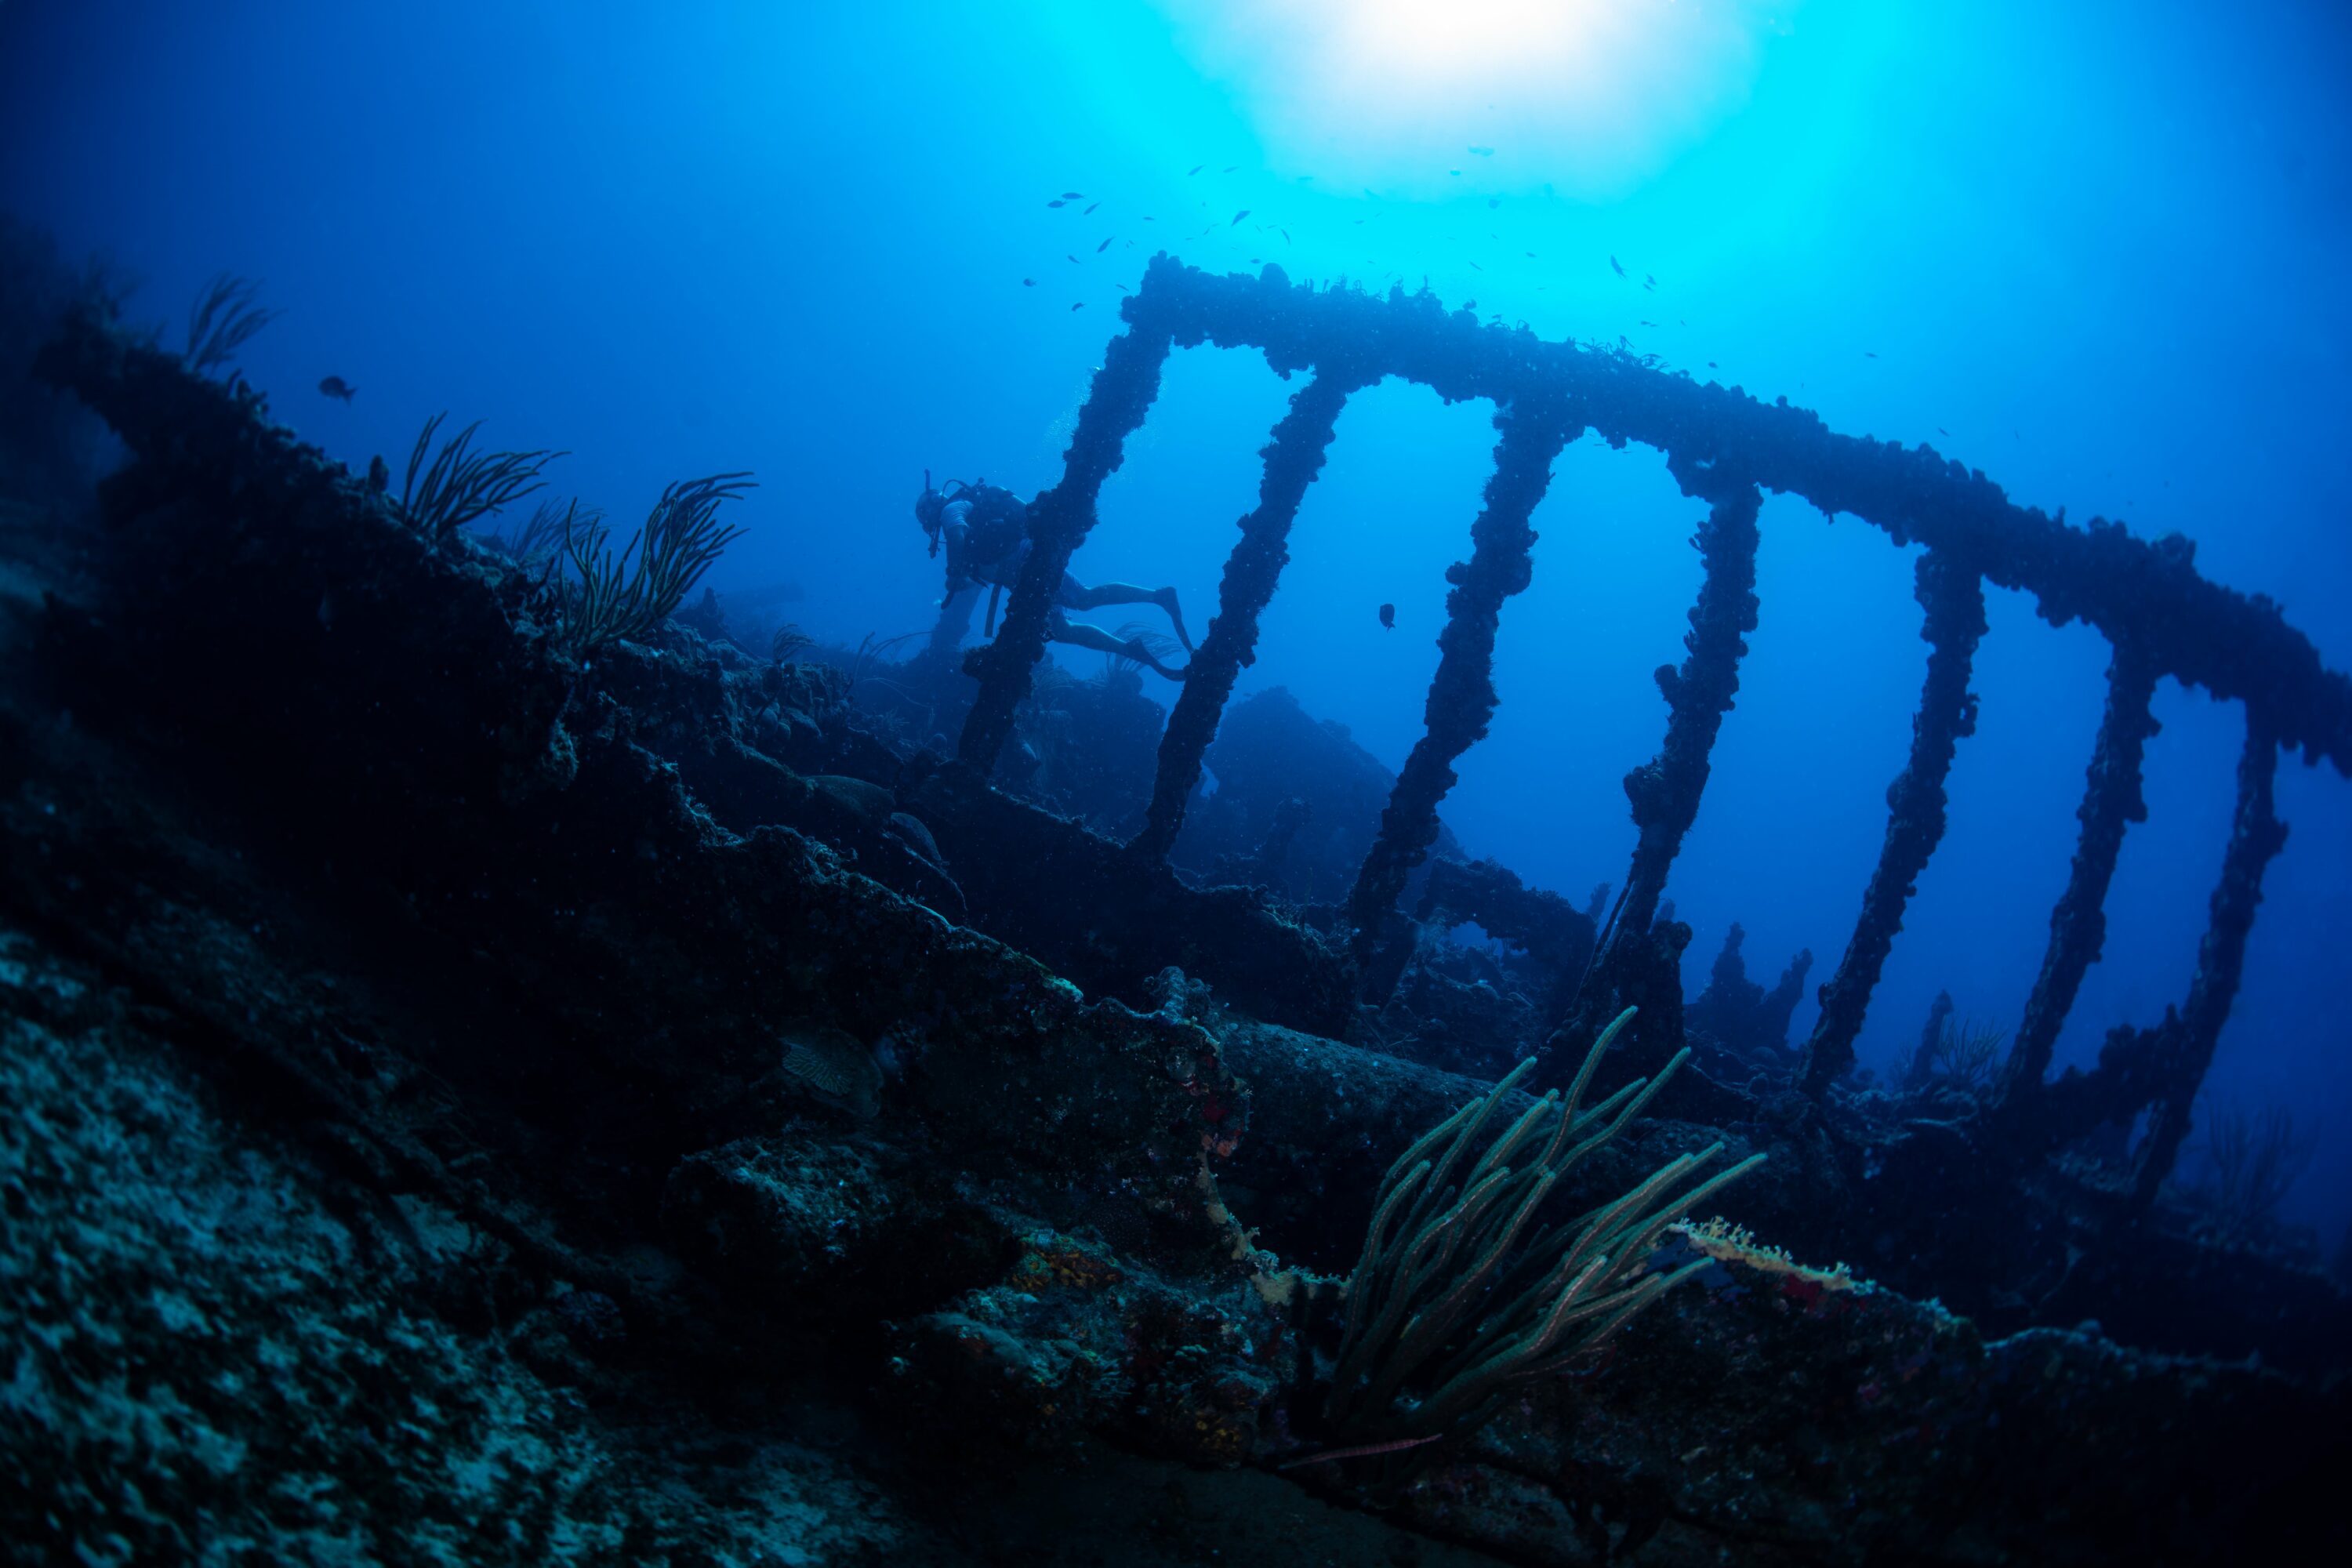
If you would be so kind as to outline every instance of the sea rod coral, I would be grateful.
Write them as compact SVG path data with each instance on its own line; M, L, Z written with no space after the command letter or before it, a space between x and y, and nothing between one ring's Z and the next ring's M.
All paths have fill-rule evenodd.
M1723 1143L1672 1159L1620 1197L1570 1221L1529 1234L1538 1212L1566 1173L1635 1119L1689 1054L1685 1049L1653 1078L1629 1083L1587 1110L1579 1103L1601 1059L1635 1012L1629 1007L1599 1036L1568 1091L1548 1090L1464 1169L1495 1116L1535 1064L1532 1058L1411 1145L1389 1170L1349 1289L1346 1331L1324 1413L1334 1441L1375 1449L1470 1431L1490 1416L1513 1384L1562 1369L1705 1262L1664 1273L1648 1267L1659 1236L1694 1205L1763 1162L1756 1153L1675 1196L1676 1185L1720 1154ZM1420 1398L1398 1403L1410 1382L1426 1389Z

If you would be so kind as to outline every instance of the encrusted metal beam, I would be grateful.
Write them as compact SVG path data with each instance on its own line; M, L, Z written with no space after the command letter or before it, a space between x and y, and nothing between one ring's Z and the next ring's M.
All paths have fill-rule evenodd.
M1670 710L1666 734L1657 756L1627 774L1624 784L1639 835L1632 861L1621 928L1645 931L1655 915L1672 862L1696 815L1710 770L1710 750L1738 689L1738 662L1748 649L1743 637L1758 625L1758 600L1754 591L1760 495L1752 485L1738 485L1718 498L1691 542L1702 554L1705 574L1685 641L1686 657L1680 667L1661 666L1654 676Z
M1229 556L1221 584L1219 608L1193 658L1159 749L1154 790L1144 826L1129 846L1154 859L1165 859L1181 826L1189 798L1200 779L1204 752L1213 737L1241 668L1254 662L1260 619L1287 561L1287 535L1307 489L1319 474L1339 414L1360 380L1325 371L1294 395L1286 414L1260 454L1264 463L1258 506L1240 521L1241 537Z
M2287 826L2274 815L2273 786L2279 745L2260 709L2248 710L2248 733L2237 769L2237 795L2231 831L2218 884L2210 900L2208 930L2200 940L2197 965L2187 999L2177 1013L2169 1012L2158 1033L2166 1037L2160 1084L2146 1134L2135 1155L2135 1199L2144 1208L2165 1179L2190 1127L2191 1110L2242 979L2245 947L2261 899L2263 871L2286 841Z
M1808 1047L1800 1086L1817 1098L1853 1065L1854 1040L1912 893L1947 826L1946 780L1960 738L1974 731L1977 698L1969 689L1974 651L1987 627L1982 580L1973 564L1931 549L1916 563L1916 593L1927 612L1922 635L1931 647L1907 764L1888 790L1889 816L1880 858L1866 890L1856 928L1836 973L1820 992L1821 1012Z
M1140 323L1110 343L1080 414L1060 483L1041 494L1030 507L1031 553L1009 600L1003 626L995 640L971 651L963 667L982 683L959 740L959 757L986 777L1013 726L1014 711L1030 689L1034 666L1044 654L1053 602L1071 558L1092 529L1100 486L1123 460L1125 438L1141 424L1158 393L1162 366L1171 349L1170 334Z
M2050 942L2000 1084L1994 1119L2012 1127L2026 1114L2026 1103L2041 1090L2053 1052L2087 968L2100 957L2106 928L2104 907L2127 824L2147 819L2141 774L2146 743L2159 729L2150 710L2157 673L2144 655L2129 643L2116 647L2108 672L2108 695L2077 816L2081 826L2067 887L2052 912Z
M1548 399L1504 405L1493 420L1500 435L1481 513L1474 524L1472 559L1448 567L1447 622L1439 637L1441 658L1425 702L1424 733L1413 747L1395 784L1377 837L1359 872L1348 906L1360 960L1368 953L1412 868L1423 859L1437 833L1437 806L1457 779L1453 764L1468 747L1486 734L1497 700L1492 679L1493 652L1502 601L1525 588L1531 578L1531 513L1549 488L1552 462L1580 426L1568 406Z

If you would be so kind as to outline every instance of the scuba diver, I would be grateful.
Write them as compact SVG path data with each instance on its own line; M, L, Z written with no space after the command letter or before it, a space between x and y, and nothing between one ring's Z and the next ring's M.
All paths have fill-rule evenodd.
M932 635L932 648L944 651L961 644L982 587L990 592L986 635L993 637L997 595L1015 585L1032 548L1026 505L1009 491L980 482L950 481L944 489L932 487L926 470L926 489L915 504L916 515L930 540L930 555L947 552L947 576L940 619ZM1172 586L1150 589L1114 582L1087 587L1065 572L1050 613L1047 639L1134 660L1169 679L1182 680L1185 671L1162 664L1141 636L1122 638L1093 626L1072 622L1065 612L1129 604L1154 604L1168 616L1179 642L1189 654L1192 648Z

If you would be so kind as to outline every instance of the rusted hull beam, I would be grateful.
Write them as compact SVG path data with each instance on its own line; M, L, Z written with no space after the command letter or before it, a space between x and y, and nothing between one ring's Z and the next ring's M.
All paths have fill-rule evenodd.
M1822 1012L1811 1037L1801 1082L1805 1092L1818 1098L1853 1064L1855 1037L1911 895L1947 826L1947 781L1958 740L1974 730L1977 700L1969 689L1974 652L1986 629L1983 584L1974 566L1932 549L1917 560L1916 592L1927 613L1922 636L1932 647L1906 767L1888 790L1889 817L1880 858L1867 889L1856 929L1836 973L1821 991Z
M2274 814L2273 787L2278 749L2274 734L2257 710L2249 710L2247 740L2237 770L2237 800L2221 877L2210 901L2209 921L2187 1000L2177 1014L2169 1014L2158 1032L2164 1038L2162 1077L2146 1135L2135 1154L2135 1199L2144 1208L2169 1173L2190 1126L2192 1108L2242 980L2245 947L2262 896L2262 882L2268 863L2284 845L2288 828Z
M1670 710L1667 730L1660 752L1650 763L1627 773L1624 784L1639 835L1628 877L1628 892L1621 929L1646 931L1655 914L1674 859L1696 815L1710 770L1711 748L1738 689L1738 662L1748 649L1744 638L1758 625L1758 600L1754 592L1760 494L1751 486L1739 486L1717 500L1692 540L1703 557L1705 574L1685 641L1686 657L1679 668L1662 665L1654 676Z
M2050 942L2000 1085L1994 1120L2014 1128L2029 1114L2026 1104L2041 1091L2056 1043L2088 967L2101 956L2106 927L2104 905L2128 823L2147 820L2141 777L2146 743L2159 729L2150 711L2157 673L2149 661L2128 643L2116 649L2108 673L2108 697L2087 775L2084 795L2076 814L2081 826L2069 881L2052 914Z
M1240 521L1241 538L1229 556L1221 584L1220 605L1192 660L1159 749L1153 795L1144 826L1129 847L1155 860L1166 858L1181 828L1190 795L1200 780L1203 755L1214 734L1241 668L1254 662L1261 615L1273 595L1287 557L1287 535L1307 489L1320 473L1339 413L1358 383L1323 373L1298 390L1261 455L1264 464L1258 506Z
M998 637L967 655L964 668L980 679L980 690L959 739L959 757L986 777L1013 726L1015 710L1031 688L1034 667L1044 653L1054 600L1072 556L1092 530L1100 487L1123 460L1125 438L1141 425L1158 392L1162 366L1171 349L1170 334L1139 324L1110 343L1081 411L1061 482L1039 496L1030 508L1031 552L1011 597Z
M1467 748L1486 734L1497 700L1492 679L1493 652L1502 602L1531 581L1532 512L1548 489L1552 462L1580 426L1562 405L1545 401L1506 405L1494 418L1500 435L1481 513L1474 525L1472 559L1448 567L1447 622L1438 639L1442 656L1426 700L1424 734L1416 742L1397 779L1377 837L1359 873L1347 907L1360 962L1365 959L1412 869L1424 858L1437 834L1437 806L1456 781L1453 764Z
M1903 542L1967 556L1990 583L2034 594L2042 615L2055 626L2085 619L2115 642L2137 641L2159 672L2227 700L2263 701L2284 746L2326 758L2352 777L2352 679L2323 667L2316 650L2264 596L2249 596L2203 579L2185 540L2137 540L2119 523L2080 528L2011 502L1997 484L1932 450L1836 435L1812 412L1664 371L1622 354L1541 341L1528 331L1482 324L1469 311L1446 312L1433 297L1293 287L1278 274L1213 276L1159 256L1123 312L1139 331L1171 331L1178 340L1262 348L1278 370L1361 362L1365 374L1402 375L1453 401L1482 396L1501 403L1538 395L1576 406L1593 430L1616 446L1631 440L1665 451L1677 476L1735 473L1771 491L1798 494L1825 511L1856 514Z

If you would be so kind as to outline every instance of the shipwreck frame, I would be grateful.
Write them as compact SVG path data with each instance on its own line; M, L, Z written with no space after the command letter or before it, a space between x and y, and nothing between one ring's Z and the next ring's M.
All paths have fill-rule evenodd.
M2352 778L2352 687L2264 595L2247 595L2203 578L2183 537L2145 541L2104 520L2082 528L2012 502L1990 479L1933 450L1836 434L1814 413L1664 370L1627 353L1551 341L1444 309L1433 295L1294 286L1278 268L1215 277L1161 254L1153 258L1093 379L1058 480L1032 504L1033 549L996 637L967 657L981 687L958 743L960 758L986 776L1045 653L1052 594L1096 521L1098 493L1153 404L1169 354L1204 343L1259 350L1283 378L1307 373L1264 449L1260 492L1223 569L1219 603L1162 736L1151 802L1130 851L1155 863L1167 858L1239 670L1254 661L1259 622L1287 560L1287 534L1351 394L1393 375L1433 389L1445 401L1491 400L1498 439L1466 559L1448 568L1447 617L1421 736L1404 764L1346 907L1361 963L1412 871L1429 854L1457 758L1486 732L1497 702L1491 665L1501 605L1531 581L1532 516L1562 449L1584 434L1658 448L1684 494L1709 507L1695 535L1705 568L1682 662L1656 672L1670 713L1658 753L1624 780L1638 836L1612 932L1646 932L1708 779L1710 753L1758 616L1754 568L1763 491L1796 494L1827 514L1850 513L1922 550L1915 574L1930 653L1906 763L1890 786L1888 824L1852 937L1821 994L1799 1081L1816 1099L1852 1065L1864 1015L1916 885L1945 830L1948 769L1978 711L1969 683L1990 584L2031 593L2049 623L2088 622L2111 646L2107 696L2077 815L2081 832L2043 959L1987 1119L2022 1149L2045 1150L2147 1111L2147 1131L2134 1154L2134 1196L2144 1205L2170 1168L2238 984L2264 869L2286 838L2272 802L2278 752L2294 748ZM2045 1082L2056 1038L2105 935L2104 902L2127 824L2146 817L2140 773L2156 679L2166 677L2243 706L2247 726L2231 837L2186 1000L2154 1028L2112 1030L2096 1069Z

